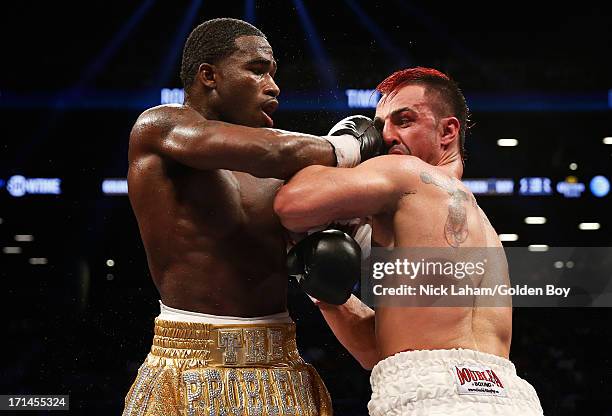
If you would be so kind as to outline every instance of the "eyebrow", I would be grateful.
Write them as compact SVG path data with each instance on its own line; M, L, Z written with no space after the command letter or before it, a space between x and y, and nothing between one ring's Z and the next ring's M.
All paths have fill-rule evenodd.
M270 60L265 58L254 58L247 62L247 64L260 64L269 65L273 63L274 62Z
M270 65L272 66L274 71L276 71L277 67L277 61L275 60L271 60L264 58L255 58L247 62L247 65L263 65L267 66Z
M402 107L391 112L389 116L392 119L402 112L408 112L412 114L415 118L418 114L415 110L409 107ZM379 117L375 117L374 119L374 123L378 125L384 125L384 121L383 119Z
M402 107L391 112L389 116L392 118L399 114L399 113L408 112L415 116L419 114L413 109L409 107Z

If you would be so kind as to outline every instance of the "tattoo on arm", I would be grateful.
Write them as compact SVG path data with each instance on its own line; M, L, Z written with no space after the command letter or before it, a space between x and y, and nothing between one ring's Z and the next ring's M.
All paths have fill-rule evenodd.
M459 247L462 243L466 241L468 235L467 218L467 214L465 204L469 199L468 194L452 185L452 183L446 184L440 183L430 174L426 172L421 172L420 177L423 183L428 184L432 184L445 190L450 195L450 202L448 207L449 212L445 226L445 237L449 245L453 247Z

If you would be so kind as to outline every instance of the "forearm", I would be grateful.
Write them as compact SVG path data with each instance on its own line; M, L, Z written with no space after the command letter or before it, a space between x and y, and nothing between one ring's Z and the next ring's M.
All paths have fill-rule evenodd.
M379 355L376 344L374 311L352 294L348 301L342 305L332 305L321 302L317 303L318 307L333 333L339 341L362 366L367 369L371 369L379 360Z
M274 209L284 227L291 231L298 233L307 231L317 227L326 225L331 220L341 219L332 216L329 209L322 205L330 205L326 202L337 204L330 198L325 198L323 190L331 185L324 178L324 172L329 168L321 166L312 166L298 172L289 182L278 191L274 203ZM334 192L335 196L338 196L338 192Z
M274 177L280 179L288 179L306 167L315 165L329 167L354 167L361 162L360 143L350 135L316 136L307 134L274 129L256 129L264 132L258 137L264 141L251 140L244 143L250 147L246 153L252 156L250 160L254 165L249 173L259 177ZM253 158L257 155L261 156L257 158Z
M318 226L327 224L331 221L365 217L379 213L389 209L397 199L397 194L394 183L379 169L372 169L367 167L375 158L356 167L347 169L318 166L310 166L299 172L279 191L275 199L274 208L284 226L294 232L299 232L311 229Z
M249 172L255 176L260 177L272 177L280 179L288 179L304 168L313 165L336 166L336 158L333 146L326 140L320 137L298 133L279 131L277 137L271 138L268 148L261 152L261 159L253 161L253 165Z
M201 121L192 125L178 126L163 140L161 151L180 163L196 169L224 169L245 172L258 177L268 177L282 179L287 179L300 170L310 165L336 166L336 157L333 146L325 139L317 136L274 129L245 127L217 121Z

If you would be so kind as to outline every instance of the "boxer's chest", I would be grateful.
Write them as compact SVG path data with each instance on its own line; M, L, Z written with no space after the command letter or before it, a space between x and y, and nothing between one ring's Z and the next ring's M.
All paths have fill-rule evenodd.
M262 178L257 178L245 173L239 172L232 172L238 184L238 192L240 203L246 222L247 228L264 229L276 229L280 228L280 222L273 209L273 205L276 194L284 182L276 179Z

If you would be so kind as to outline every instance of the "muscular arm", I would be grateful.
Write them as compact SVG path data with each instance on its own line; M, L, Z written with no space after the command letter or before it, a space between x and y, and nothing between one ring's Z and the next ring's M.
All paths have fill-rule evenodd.
M402 167L403 163L395 156L381 156L369 160L354 168L332 168L320 166L311 166L299 172L280 190L275 199L274 208L284 226L292 231L299 232L337 220L365 217L393 210L402 193L398 182L405 180Z
M364 304L352 294L348 301L342 305L332 305L321 302L317 303L324 318L335 335L340 342L359 363L366 369L371 369L380 359L376 344L374 311Z
M266 128L253 128L212 120L207 120L191 109L164 109L172 112L170 126L166 131L159 131L160 116L146 112L139 118L132 132L131 146L146 146L148 150L187 166L197 169L225 169L245 172L260 177L286 179L304 167L314 164L334 166L336 161L332 144L320 137L311 135Z

